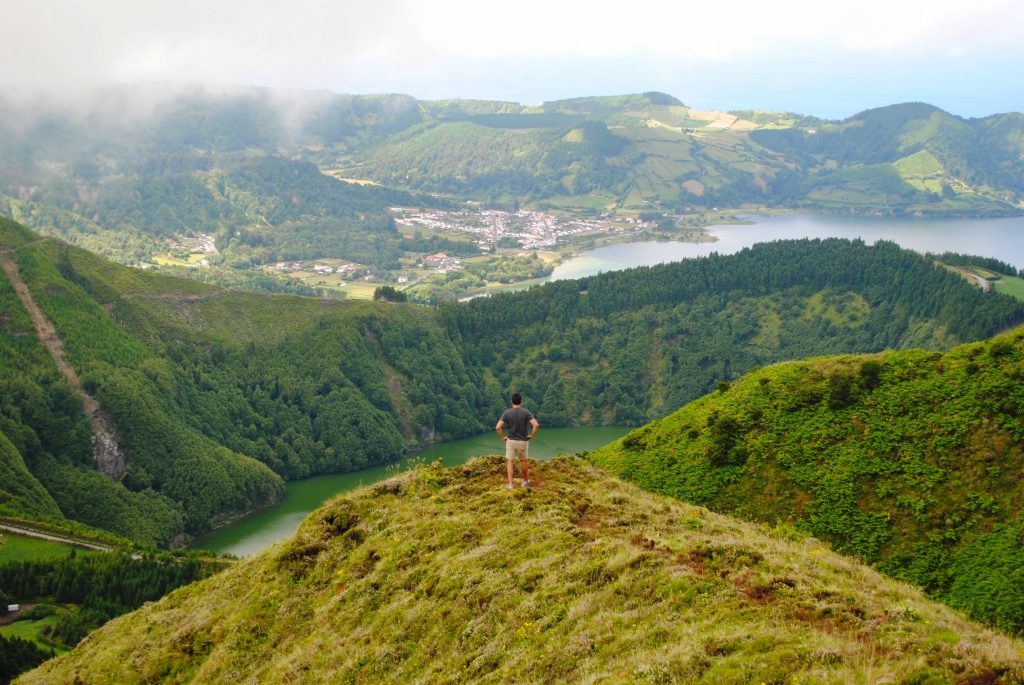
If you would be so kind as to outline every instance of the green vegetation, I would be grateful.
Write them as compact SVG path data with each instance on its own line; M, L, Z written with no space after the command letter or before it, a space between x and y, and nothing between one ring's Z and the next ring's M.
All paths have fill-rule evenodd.
M421 440L460 438L485 431L510 388L519 389L545 425L638 424L664 414L757 365L815 354L923 345L937 349L990 335L1022 320L1024 305L1002 295L983 293L926 259L890 244L804 241L766 245L735 255L596 276L435 310L393 303L339 302L235 292L119 266L66 244L36 240L8 221L0 242L20 246L10 253L41 311L52 321L86 391L101 401L130 457L121 480L111 480L94 469L90 430L79 400L34 335L31 323L7 281L0 281L0 296L10 314L0 324L0 341L10 352L0 366L0 430L9 440L0 465L16 478L3 491L8 514L35 520L76 521L148 544L169 545L231 516L274 502L286 480L392 462ZM486 260L483 268L502 273L519 264L540 267L540 259Z
M0 294L8 304L0 338L13 352L0 367L0 381L8 383L0 408L0 428L16 449L4 451L3 467L17 473L30 494L33 477L47 490L63 516L145 542L168 545L183 532L200 533L221 518L273 502L282 490L281 476L295 478L318 473L346 471L395 460L422 436L460 437L483 431L480 416L490 416L500 401L498 388L468 373L432 311L363 303L331 306L318 300L243 294L120 267L68 245L32 241L11 253L39 307L55 325L86 390L96 396L117 425L119 438L132 456L121 482L110 480L91 468L90 430L80 403L33 334L28 317L7 281L0 281ZM25 518L45 518L28 497L13 489L6 506ZM5 221L0 241L15 244L17 226Z
M455 469L425 468L332 501L309 517L293 539L104 626L87 642L24 676L21 683L69 681L136 683L156 680L292 682L297 678L327 682L463 682L481 680L532 682L854 682L884 679L909 683L1022 678L1019 642L984 629L908 587L825 550L818 541L782 534L641 491L569 456L533 465L537 487L510 493L502 488L503 459L495 455Z
M374 290L373 297L374 301L404 302L408 299L405 293L397 290L392 286L379 286Z
M35 561L67 556L72 547L62 543L44 540L16 534L8 531L0 531L0 564L17 561Z
M783 242L756 246L738 254L603 274L582 280L554 282L525 292L503 294L443 308L442 313L465 359L494 375L500 387L518 389L545 425L607 424L636 425L665 414L757 366L820 354L916 347L939 349L994 334L1021 321L1024 307L1009 298L982 291L918 255L882 241L871 248L858 241L826 240Z
M6 636L0 633L0 684L5 685L13 680L17 675L33 668L54 655L52 650L48 651L42 649L32 641L16 636Z
M1024 330L956 348L947 353L910 351L860 357L827 357L760 369L590 455L591 460L645 488L726 512L774 524L784 524L833 543L837 551L857 556L896 577L921 585L933 596L1006 630L1024 631L1024 594L1021 575L1022 491L1015 483L1024 468L1022 441Z
M246 279L248 287L297 290L272 278L245 278L231 272L285 259L344 258L379 270L396 268L403 253L441 250L469 257L476 252L472 242L446 239L443 243L400 236L387 212L394 205L439 206L470 199L492 206L558 207L584 213L690 213L701 208L758 205L873 214L991 216L1021 213L1024 170L1018 148L1024 121L1018 114L965 120L924 104L911 103L870 110L836 123L783 112L700 112L663 93L569 99L528 108L514 103L459 100L420 102L405 96L331 96L309 93L269 94L255 90L231 96L190 92L168 100L149 118L117 121L103 102L104 123L57 109L45 113L20 110L21 104L0 99L0 214L125 263L143 262L164 251L193 259L177 240L214 235L219 252L203 255L219 271L202 276L224 285ZM127 88L116 93L128 112L136 95ZM9 122L34 120L39 125L17 130ZM337 178L369 179L375 183L347 183Z
M1024 279L1019 277L1005 276L1001 276L994 284L996 291L1014 297L1019 300L1024 300Z
M46 615L57 615L58 619L41 635L54 646L71 647L77 644L84 636L110 619L139 607L146 602L158 599L174 589L210 575L224 567L224 563L194 553L173 555L164 553L137 558L121 553L104 553L80 555L74 552L64 557L46 560L11 562L0 565L0 597L16 598L20 603L45 602L18 619L42 618ZM74 609L66 612L55 612L49 604L74 605Z
M0 603L16 602L22 604L35 603L34 607L18 615L13 624L0 628L0 638L8 641L0 645L13 650L0 665L0 675L5 683L14 676L33 667L44 659L75 646L89 633L112 618L132 610L147 602L156 600L176 588L209 576L224 567L224 562L193 553L172 555L166 553L129 556L122 553L93 553L82 555L73 550L63 557L0 563ZM29 641L36 645L34 651L18 641Z
M553 271L553 266L543 260L535 253L527 255L505 255L490 257L465 263L462 269L442 274L435 274L404 291L412 301L425 304L436 304L440 302L453 302L473 293L481 292L490 284L511 284L546 277Z

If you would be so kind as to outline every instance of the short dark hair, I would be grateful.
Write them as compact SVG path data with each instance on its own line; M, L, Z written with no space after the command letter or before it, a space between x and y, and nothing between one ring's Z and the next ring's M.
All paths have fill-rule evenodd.
M513 405L517 405L522 403L522 398L520 394L515 392L512 396L511 400Z

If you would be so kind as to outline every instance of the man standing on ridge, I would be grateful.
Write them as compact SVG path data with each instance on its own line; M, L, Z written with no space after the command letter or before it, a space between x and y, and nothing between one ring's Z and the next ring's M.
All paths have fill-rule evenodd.
M520 460L522 483L522 487L527 488L531 487L528 470L528 441L535 437L539 429L539 424L531 412L521 407L522 399L520 393L513 393L512 398L512 407L504 412L498 422L495 429L497 433L505 442L507 467L508 489L513 489L514 460L518 454ZM508 435L503 434L502 429L508 425ZM527 434L527 425L532 425L532 432Z

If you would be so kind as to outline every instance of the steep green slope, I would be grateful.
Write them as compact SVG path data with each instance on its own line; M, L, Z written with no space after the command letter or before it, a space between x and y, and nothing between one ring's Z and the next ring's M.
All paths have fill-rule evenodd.
M0 427L24 457L30 471L51 492L66 517L165 545L183 532L201 532L221 518L275 501L281 490L281 478L351 470L396 459L420 439L459 437L483 431L480 416L490 416L500 401L496 388L467 371L431 310L372 303L336 305L312 299L247 295L122 267L68 245L34 239L6 219L0 223L0 242L17 247L9 253L41 312L53 323L69 362L112 421L129 459L118 483L93 470L90 428L78 399L35 337L32 325L6 280L0 281L0 297L4 297L3 342L11 352L0 367L6 390L0 410ZM98 502L84 492L104 493Z
M93 459L90 428L80 401L36 337L28 314L21 305L6 275L0 272L0 429L12 448L0 451L0 468L11 475L12 480L4 479L4 490L13 497L4 504L4 514L21 519L42 520L62 527L69 525L65 517L90 525L100 527L144 543L167 544L182 530L180 506L149 490L134 492L96 472ZM0 242L10 245L29 241L32 237L15 224L0 220ZM36 482L48 492L45 497L36 491ZM25 477L22 466L27 469L31 477Z
M503 459L489 456L452 471L432 466L335 500L310 516L293 539L104 626L75 650L23 676L18 682L365 682L807 682L1020 682L1022 643L990 632L908 588L821 548L817 541L783 539L762 528L642 492L571 457L536 465L537 487L510 493L501 487Z
M991 334L1024 319L1024 305L1002 295L984 293L921 257L888 244L803 241L765 246L737 255L602 275L438 310L403 304L361 302L333 303L303 297L245 294L120 266L64 243L36 239L14 223L2 221L0 237L40 312L53 324L68 363L111 421L127 459L101 476L94 466L91 429L75 391L37 340L28 315L5 280L0 282L5 311L0 341L10 353L0 366L5 393L0 403L0 428L66 517L163 545L275 500L285 479L358 469L395 460L416 443L469 436L488 429L511 388L522 392L545 425L642 423L710 390L717 383L765 362L820 353L916 345L940 348Z
M946 354L911 350L864 357L845 356L782 364L759 370L592 454L589 459L651 490L769 523L782 522L832 542L838 551L856 555L895 576L921 585L935 597L1006 629L1024 630L1024 555L1021 550L1024 461L1024 383L1024 330L1012 334L955 348Z
M28 469L23 458L16 448L4 434L0 431L0 515L24 516L47 519L61 518L61 513L55 501L42 485Z

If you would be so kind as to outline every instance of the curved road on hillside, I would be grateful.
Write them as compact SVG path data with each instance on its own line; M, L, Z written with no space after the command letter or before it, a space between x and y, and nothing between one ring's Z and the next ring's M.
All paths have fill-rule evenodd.
M0 522L0 530L6 531L20 535L89 549L97 551L110 552L114 551L114 547L91 543L42 532L5 523Z

